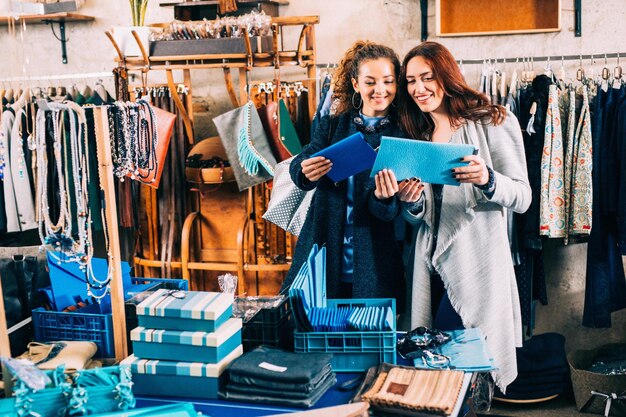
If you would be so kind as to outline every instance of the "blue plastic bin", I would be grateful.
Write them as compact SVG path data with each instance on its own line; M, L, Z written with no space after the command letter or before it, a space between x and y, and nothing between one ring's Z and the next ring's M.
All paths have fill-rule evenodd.
M97 305L90 305L75 312L65 312L49 311L39 308L32 311L32 315L35 341L42 342L47 342L63 340L74 341L92 341L97 344L98 350L95 356L102 358L111 358L115 356L112 317L111 313L100 313ZM162 288L188 290L188 281L177 279L132 278L133 288L144 288L144 290L157 287ZM127 334L138 325L134 305L129 305L127 300L126 308Z
M299 353L333 353L333 358L331 363L334 371L347 372L364 371L383 362L396 364L396 330L394 321L392 331L378 332L374 331L362 332L294 332L294 352ZM394 299L336 299L327 301L327 307L382 306L391 306L395 318L396 311Z

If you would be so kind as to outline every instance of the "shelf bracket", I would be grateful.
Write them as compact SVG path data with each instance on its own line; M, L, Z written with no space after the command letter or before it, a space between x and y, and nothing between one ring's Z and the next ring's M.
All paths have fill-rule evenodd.
M422 42L427 41L428 37L428 1L426 0L420 0L421 18L421 40Z
M575 0L574 2L575 24L575 37L581 37L582 35L582 4L581 0Z
M65 20L54 21L56 20L44 20L45 23L50 25L53 35L61 42L62 64L68 64L67 51L66 44L68 40L66 37L65 28ZM54 29L54 23L59 23L60 36L57 35Z

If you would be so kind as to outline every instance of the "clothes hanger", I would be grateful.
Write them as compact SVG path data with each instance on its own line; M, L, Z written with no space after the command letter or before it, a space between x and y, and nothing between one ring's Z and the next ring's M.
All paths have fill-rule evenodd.
M564 64L564 57L562 54L561 65L559 72L559 79L564 83L566 83L566 74Z
M517 87L518 77L517 68L519 64L519 60L520 59L516 58L515 66L514 67L509 86L509 92L510 90L512 96L515 97L517 92Z
M580 56L579 64L579 68L577 69L576 76L576 80L582 83L585 78L585 73L583 68L582 53Z
M595 62L594 56L592 53L590 56L590 75L587 79L592 81L596 78L595 75L595 70L594 66Z
M504 99L507 97L507 93L508 93L507 89L506 74L505 68L506 64L506 60L504 59L503 58L503 63L500 72L500 97Z
M620 80L621 82L622 76L622 68L620 65L620 55L621 54L617 53L617 61L616 66L614 69L613 75L615 80Z
M552 79L554 79L554 74L552 68L551 62L550 60L550 56L548 56L547 59L546 65L544 68L544 74Z

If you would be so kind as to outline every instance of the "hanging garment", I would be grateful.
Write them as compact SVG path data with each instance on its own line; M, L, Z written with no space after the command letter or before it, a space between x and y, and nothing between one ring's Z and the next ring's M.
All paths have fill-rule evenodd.
M548 107L546 115L546 121L543 152L541 166L541 190L540 213L540 234L554 238L565 237L565 202L563 172L563 144L560 113L558 106L558 94L557 85L551 84L549 90Z
M576 100L575 87L571 87L565 89L564 93L560 97L561 99L559 103L562 119L568 122L562 124L562 128L564 144L564 181L565 225L564 244L567 245L569 236L569 221L570 205L572 201L571 197L572 185L572 168L574 153L574 147L576 126L575 122L576 116Z
M619 194L618 201L617 215L618 219L618 242L620 250L622 256L626 256L626 192L624 189L624 184L626 184L626 99L619 104L618 113L616 124L616 129L618 140L618 146L619 158L621 162L619 176L622 187Z
M611 134L609 121L614 109L617 96L624 90L609 89L607 92L599 88L593 107L594 119L592 125L592 147L598 151L593 153L593 169L592 173L593 195L592 210L595 215L587 249L587 260L585 298L583 318L583 325L589 327L611 327L611 313L626 308L626 281L622 259L617 243L617 219L615 213L611 215L601 196L604 191L602 182L608 179L604 177L618 174L606 171L606 161L611 157L606 151L606 140Z
M582 90L583 100L583 104L575 134L573 137L574 142L572 146L573 156L572 160L570 186L570 192L565 194L569 197L568 212L568 235L586 235L590 234L592 225L592 201L593 197L592 180L592 167L593 169L591 119L589 103L589 96L587 86L583 86Z
M544 138L546 111L548 99L550 80L546 75L540 75L533 80L532 85L520 88L517 93L517 100L521 126L527 127L529 123L531 106L536 105L536 110L531 130L522 129L529 181L532 193L532 200L529 208L525 214L515 214L518 233L520 256L520 263L515 268L516 278L519 289L522 318L522 322L527 328L527 334L531 335L534 327L534 300L539 300L543 305L547 304L547 296L542 247L544 238L539 233L539 216L541 181L541 161Z
M4 197L6 217L7 219L6 230L8 233L21 231L13 181L11 173L10 148L10 136L12 127L15 121L15 114L12 109L8 109L3 112L0 127L0 140L4 145Z
M26 115L25 109L21 108L16 112L16 116L11 131L9 151L10 151L10 164L11 168L10 172L13 186L15 202L20 230L23 231L37 228L38 224L35 220L35 207L31 189L30 175L24 151L22 131L23 121Z

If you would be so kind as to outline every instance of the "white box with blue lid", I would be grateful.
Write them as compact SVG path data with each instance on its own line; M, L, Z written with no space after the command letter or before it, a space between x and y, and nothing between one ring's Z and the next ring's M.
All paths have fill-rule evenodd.
M225 293L213 292L177 291L162 289L157 291L136 307L139 326L151 329L186 331L214 332L220 326L232 315L233 295Z
M133 391L135 395L159 396L193 398L217 399L217 395L224 371L232 361L239 357L243 352L243 347L239 346L217 364L209 364L197 362L192 363L188 362L163 361L142 359L132 355L125 359L120 363L130 366L133 377Z
M131 339L133 343L133 351L136 356L145 359L172 360L176 361L187 358L192 358L200 362L209 363L218 363L241 344L241 338L242 320L237 318L231 318L214 332L202 332L147 329L139 326L131 331Z

